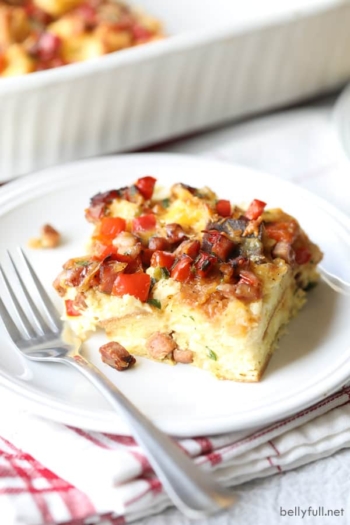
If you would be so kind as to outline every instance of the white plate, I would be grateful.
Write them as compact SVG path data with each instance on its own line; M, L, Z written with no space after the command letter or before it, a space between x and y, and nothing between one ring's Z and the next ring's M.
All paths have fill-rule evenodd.
M335 293L321 282L310 294L308 303L297 318L290 324L289 333L283 338L260 384L244 384L217 380L208 373L186 365L169 366L140 359L137 366L126 373L119 373L99 361L98 348L104 340L102 333L93 337L84 345L84 350L91 360L107 374L140 409L166 431L181 436L219 433L263 425L284 417L327 395L342 385L350 376L350 331L349 314L350 298ZM68 257L84 254L83 246L91 227L85 221L83 211L94 193L129 184L142 175L152 174L164 185L180 181L196 186L209 185L223 198L230 198L235 202L250 201L253 197L267 201L269 206L280 206L297 217L312 239L320 245L325 254L324 265L331 272L350 280L348 265L350 257L350 220L322 200L291 184L262 173L231 165L189 157L173 155L141 154L103 158L50 169L18 180L0 190L0 260L7 265L4 249L26 244L29 238L36 235L43 223L49 222L59 229L64 239L63 245L55 250L29 252L31 259L58 306L60 302L50 284ZM0 383L20 395L30 408L40 415L75 426L126 434L128 429L95 389L76 372L64 366L27 362L16 350L1 327Z

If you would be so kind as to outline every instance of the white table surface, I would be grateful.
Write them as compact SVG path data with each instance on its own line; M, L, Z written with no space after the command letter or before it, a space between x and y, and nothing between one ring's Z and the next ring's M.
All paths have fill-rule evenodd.
M350 165L339 145L332 116L334 99L328 99L299 108L251 120L242 124L231 125L156 149L162 151L185 153L212 157L262 170L286 179L319 195L350 216ZM344 450L330 457L289 472L254 481L234 489L238 497L238 502L230 511L211 518L192 522L172 508L163 514L138 521L137 525L188 525L193 522L199 525L248 525L311 524L340 525L350 522L350 450ZM342 515L329 518L312 516L312 510L316 511L320 507L343 510ZM281 516L281 510L310 509L311 516Z

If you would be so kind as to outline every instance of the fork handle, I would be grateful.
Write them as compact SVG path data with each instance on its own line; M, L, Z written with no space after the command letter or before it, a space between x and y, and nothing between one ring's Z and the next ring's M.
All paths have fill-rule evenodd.
M145 450L149 461L168 495L175 505L190 518L197 518L209 515L224 509L232 505L235 499L231 493L216 482L210 473L201 471L170 437L161 431L135 407L113 383L96 367L80 355L76 354L62 359L66 363L72 365L91 381L94 386L100 391L113 407L123 416L136 440Z

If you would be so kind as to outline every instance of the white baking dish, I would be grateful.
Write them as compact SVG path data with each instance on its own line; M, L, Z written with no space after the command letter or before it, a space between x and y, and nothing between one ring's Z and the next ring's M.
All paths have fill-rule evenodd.
M242 3L235 0L137 0L135 3L162 19L170 36L166 40L123 51L87 62L20 77L0 80L0 182L51 165L86 157L138 148L240 117L300 100L338 87L350 79L350 61L345 49L350 49L350 3L343 0L298 0L261 2L252 0Z

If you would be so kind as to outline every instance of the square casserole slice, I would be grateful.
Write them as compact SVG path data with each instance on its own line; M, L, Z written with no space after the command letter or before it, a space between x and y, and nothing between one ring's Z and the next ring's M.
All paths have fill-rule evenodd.
M241 381L259 381L286 325L305 303L307 292L319 280L316 267L322 256L318 247L311 241L295 219L280 209L265 209L265 203L255 199L244 209L218 197L208 188L198 189L179 183L172 186L167 197L159 196L153 177L142 177L132 186L95 195L84 213L93 226L87 254L67 261L53 285L65 301L65 317L76 334L83 338L98 327L102 327L110 340L116 341L133 354L168 363L188 363L209 371L219 378Z

